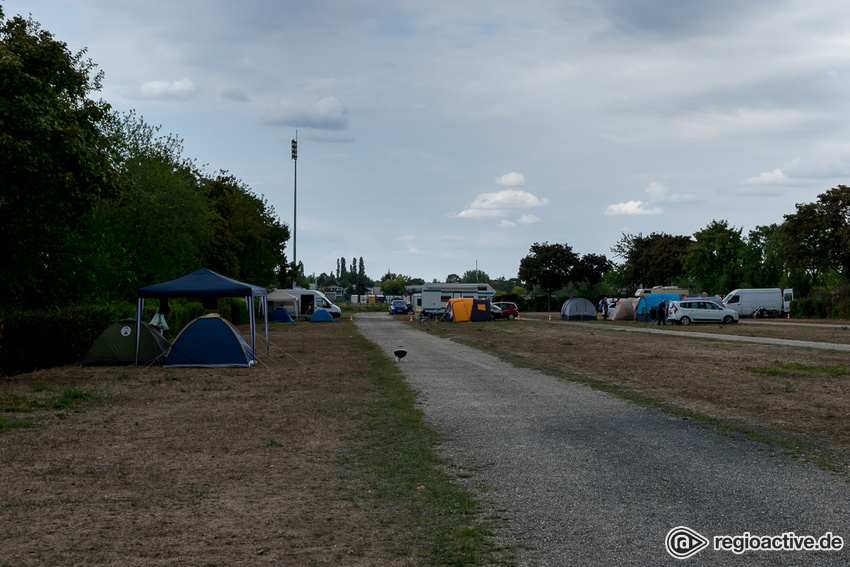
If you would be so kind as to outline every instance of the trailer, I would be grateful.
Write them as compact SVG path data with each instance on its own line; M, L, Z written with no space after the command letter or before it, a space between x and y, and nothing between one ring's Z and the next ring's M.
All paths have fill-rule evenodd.
M468 298L492 301L496 290L488 284L478 283L430 283L422 286L421 297L416 297L414 302L415 308L422 318L439 318L445 313L447 304L451 299L460 298Z

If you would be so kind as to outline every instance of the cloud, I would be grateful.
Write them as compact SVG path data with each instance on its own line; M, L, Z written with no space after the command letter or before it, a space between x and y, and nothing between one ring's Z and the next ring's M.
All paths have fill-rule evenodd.
M535 215L530 214L526 214L521 216L518 222L522 224L532 224L536 223L541 222L541 219Z
M630 215L660 215L664 211L659 207L653 207L648 203L638 200L632 200L627 202L609 205L603 213L607 216Z
M697 196L692 194L671 193L669 188L662 184L657 182L651 182L645 191L649 196L648 201L636 200L609 205L604 212L606 216L629 215L657 215L663 213L663 209L652 204L668 202L670 203L691 202L697 200Z
M284 100L276 107L265 111L259 119L262 124L270 126L289 126L327 130L348 130L348 124L347 109L340 100L333 96L329 96L321 99L309 106L299 106Z
M521 174L516 172L512 172L496 178L495 182L497 186L516 187L524 186L526 183L525 177Z
M496 218L506 216L511 210L544 206L549 204L548 199L542 199L527 191L514 189L507 189L495 192L479 194L469 207L456 214L455 218Z
M499 228L508 228L515 227L516 223L509 221L505 219L502 219L498 225Z
M757 176L746 179L743 183L745 185L782 185L790 183L792 181L781 171L783 170L777 168L770 172L763 172Z
M139 95L144 98L184 100L193 97L199 90L192 80L185 78L178 81L164 81L160 80L154 81L150 81L143 83L139 91Z

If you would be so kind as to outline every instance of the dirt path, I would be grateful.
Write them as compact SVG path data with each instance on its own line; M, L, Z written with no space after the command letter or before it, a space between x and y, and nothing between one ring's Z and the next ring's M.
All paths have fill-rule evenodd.
M490 355L419 331L382 314L359 316L357 328L390 355L399 344L408 349L408 363L400 364L408 380L421 393L422 407L430 424L448 436L443 455L474 485L482 486L488 514L502 515L507 523L500 537L517 546L521 565L681 565L665 549L665 536L676 526L686 526L711 540L714 536L752 534L773 537L792 532L798 536L833 534L850 542L850 488L842 477L833 476L808 463L799 463L766 446L722 436L696 423L628 403L575 383L558 380L531 370L516 368ZM850 553L846 547L839 551L747 551L747 565L847 565ZM741 565L742 558L731 551L715 550L712 543L698 555L712 565Z

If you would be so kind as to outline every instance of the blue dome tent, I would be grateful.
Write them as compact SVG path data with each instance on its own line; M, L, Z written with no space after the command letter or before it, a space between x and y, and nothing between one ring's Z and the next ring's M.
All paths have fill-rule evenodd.
M166 354L166 360L162 367L250 367L255 361L254 351L234 326L217 314L208 314L192 321L181 331Z

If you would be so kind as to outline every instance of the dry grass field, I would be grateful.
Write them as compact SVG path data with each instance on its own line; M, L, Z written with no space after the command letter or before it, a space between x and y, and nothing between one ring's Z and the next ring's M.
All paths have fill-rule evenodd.
M346 320L331 324L274 324L270 357L251 369L179 369L69 366L0 379L0 565L434 565L511 564L510 551L493 547L474 496L460 489L454 479L470 471L448 472L434 453L440 435L427 429L396 366ZM816 327L803 324L666 327L673 335L623 331L606 322L581 325L547 322L548 314L537 314L538 321L500 321L492 323L404 323L503 357L514 364L532 367L719 427L722 432L783 444L792 459L816 459L835 470L847 467L842 455L850 453L850 367L847 352L723 341L730 334L849 344L850 332L847 327ZM715 334L717 339L696 337L695 332Z
M0 566L44 565L458 565L490 557L490 543L475 517L478 503L439 468L433 449L440 437L427 430L395 365L356 332L353 322L273 324L271 356L249 369L181 369L67 366L0 380Z
M735 325L657 326L631 322L593 322L581 325L559 321L555 313L550 324L547 314L536 314L519 321L498 321L486 324L440 324L418 323L424 330L491 352L515 364L537 368L550 374L584 382L627 398L668 409L682 415L721 424L727 431L745 432L750 436L784 444L798 459L820 459L824 465L847 471L844 455L850 454L850 352L728 341L722 337L731 335L850 344L850 326L835 321L762 323L745 321ZM635 331L664 329L672 335L618 330L621 326ZM695 333L716 335L717 339L699 338Z

